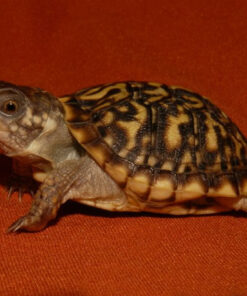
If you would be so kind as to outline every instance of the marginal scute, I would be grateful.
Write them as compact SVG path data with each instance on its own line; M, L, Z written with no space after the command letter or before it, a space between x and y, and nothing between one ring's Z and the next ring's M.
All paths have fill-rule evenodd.
M186 200L198 198L202 196L206 193L200 181L196 180L194 180L190 182L185 184L179 191L179 188L176 192L177 201L178 200Z
M176 200L180 201L183 200L187 200L194 199L198 198L207 194L208 188L208 181L206 175L202 173L190 173L186 174L179 174L178 177L178 183L176 193Z
M245 173L238 173L238 180L239 186L240 196L244 196L247 197L247 172Z
M164 201L169 200L172 196L174 192L174 191L169 189L170 185L168 181L167 184L169 186L151 186L149 197L148 199L152 201Z
M90 120L90 114L85 114L82 110L77 107L79 106L73 105L69 105L65 104L63 105L65 112L65 120L68 122L84 122Z
M83 126L78 125L74 125L74 127L72 123L73 128L72 129L72 133L79 143L83 145L85 143L87 143L95 140L99 138L99 133L97 133L96 128L91 125L81 125Z
M163 172L165 171L158 173L157 173L156 177L151 187L149 195L149 199L152 200L165 200L170 199L176 189L176 176L169 172Z
M153 208L149 211L156 213L160 213L172 215L193 215L210 214L214 214L216 213L229 211L229 208L219 204L215 203L213 204L215 205L209 204L208 206L205 202L205 206L201 206L200 201L198 204L197 201L201 199L200 198L192 201L183 203L178 203L170 204L167 206L162 207L164 208Z
M83 146L89 154L93 156L93 157L100 166L104 166L105 163L111 159L112 155L112 154L108 146L103 142L99 139L98 139L94 142L90 142L83 145Z
M128 169L127 168L124 164L120 163L116 164L116 163L107 162L106 164L105 162L105 171L119 184L122 188L126 184L129 173Z
M213 196L217 197L218 196L222 196L227 197L234 198L238 196L238 189L236 185L236 181L234 175L232 174L220 174L222 175L214 176L214 178L215 186L211 186L209 189L208 194L208 196Z
M151 82L129 82L113 83L84 89L70 96L61 97L60 101L64 108L66 121L71 132L77 140L106 173L122 187L128 199L128 210L143 210L166 213L187 214L213 213L226 210L230 204L237 209L242 202L236 200L242 197L247 197L247 140L240 131L224 113L207 99L191 91L177 87ZM224 198L234 200L223 204Z
M149 190L150 184L150 177L147 173L140 171L135 174L135 175L128 178L127 186L129 190L130 190L140 197L146 199Z

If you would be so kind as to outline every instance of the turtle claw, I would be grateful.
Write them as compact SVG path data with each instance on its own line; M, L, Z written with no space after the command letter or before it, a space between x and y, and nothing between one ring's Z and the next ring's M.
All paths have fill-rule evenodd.
M19 202L21 202L24 194L27 193L31 194L32 197L34 197L34 192L36 191L37 187L37 183L31 179L27 177L15 176L15 174L11 180L11 184L8 187L8 191L7 200L9 201L14 193L17 192L18 194L18 198Z
M11 198L11 197L15 190L11 185L8 190L7 200L9 201Z
M22 202L23 193L21 188L19 188L18 195L18 201L21 202Z
M22 229L25 224L25 220L26 216L22 217L16 221L7 229L6 233L13 233L17 232L17 231Z
M11 198L13 194L13 193L17 191L18 193L18 201L21 202L22 202L22 200L24 193L22 189L20 188L18 188L18 189L12 186L10 186L8 190L7 200L9 201ZM33 198L33 194L31 194L32 196Z

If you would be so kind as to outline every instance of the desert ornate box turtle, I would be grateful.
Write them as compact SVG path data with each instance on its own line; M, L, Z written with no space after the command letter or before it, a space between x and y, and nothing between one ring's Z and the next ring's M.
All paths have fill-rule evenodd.
M233 122L219 109L208 100L196 93L177 87L170 87L164 84L149 82L121 82L102 85L81 90L71 95L58 98L41 89L14 85L6 82L0 82L0 143L1 153L13 159L15 173L24 176L30 176L40 184L34 197L30 211L9 227L8 232L15 232L19 230L36 231L43 229L49 221L55 218L60 205L70 199L95 207L112 211L142 211L177 215L218 213L233 210L247 210L247 178L246 139Z

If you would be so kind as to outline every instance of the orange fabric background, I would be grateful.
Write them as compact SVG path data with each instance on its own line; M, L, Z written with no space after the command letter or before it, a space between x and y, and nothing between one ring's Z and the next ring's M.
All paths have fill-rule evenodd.
M71 1L53 0L34 1L1 0L0 8L0 79L22 84L39 86L58 95L96 84L121 80L149 80L184 86L213 99L239 126L247 136L246 112L247 58L247 0L202 1L194 0L173 1L163 0L146 1L142 0ZM110 214L73 203L66 204L59 213L59 222L39 233L24 233L16 235L5 235L4 231L10 223L29 209L31 198L26 194L23 203L19 203L16 196L8 203L3 186L0 190L0 295L135 295L247 295L247 220L245 215L225 215L201 217L163 217L152 215L126 215ZM9 162L4 159L0 162L2 179L9 174Z

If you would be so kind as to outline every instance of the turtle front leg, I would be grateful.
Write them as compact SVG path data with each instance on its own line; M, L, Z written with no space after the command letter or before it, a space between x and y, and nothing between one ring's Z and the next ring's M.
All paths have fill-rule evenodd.
M61 203L61 197L56 189L58 189L54 186L48 185L46 181L40 188L35 195L31 208L28 214L20 218L15 222L8 228L7 233L13 232L17 232L18 230L37 231L42 230L47 224L51 220L55 218Z
M27 215L20 218L15 222L8 228L7 233L16 232L20 230L33 231L39 231L45 228L48 222L55 218L58 210L64 199L64 196L68 191L73 183L80 161L66 161L56 169L51 172L45 179L36 193L30 210Z

